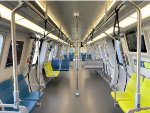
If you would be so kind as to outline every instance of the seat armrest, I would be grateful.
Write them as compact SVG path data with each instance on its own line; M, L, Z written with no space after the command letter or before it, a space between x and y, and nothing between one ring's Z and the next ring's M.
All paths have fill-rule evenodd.
M43 86L44 88L44 84L39 84L41 85L37 84L27 84L30 86Z
M0 107L7 107L14 108L14 104L2 104L1 102Z
M29 84L27 85L34 86L39 86L39 84Z
M113 91L117 89L116 88L119 86L125 85L127 84L115 84L117 85L113 85L112 88Z
M114 86L118 87L116 86L127 85L125 84L117 84Z

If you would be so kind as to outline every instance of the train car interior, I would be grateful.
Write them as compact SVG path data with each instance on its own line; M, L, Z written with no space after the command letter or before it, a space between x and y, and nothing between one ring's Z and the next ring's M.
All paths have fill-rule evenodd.
M89 1L83 0L79 1L47 0L5 0L0 2L0 113L150 113L150 11L150 1L140 0L135 1L131 0L106 0L98 1L100 0Z

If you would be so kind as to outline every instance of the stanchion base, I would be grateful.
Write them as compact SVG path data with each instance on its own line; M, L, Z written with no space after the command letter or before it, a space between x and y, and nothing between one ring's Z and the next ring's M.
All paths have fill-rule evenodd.
M76 90L76 94L74 95L79 96L80 95L79 90Z

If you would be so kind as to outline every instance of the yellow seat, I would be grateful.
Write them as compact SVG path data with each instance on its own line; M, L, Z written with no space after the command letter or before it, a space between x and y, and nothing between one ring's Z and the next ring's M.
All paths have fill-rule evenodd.
M135 85L136 87L136 73L132 73L131 77L128 83L127 83L125 92L121 91L117 91L116 94L116 101L125 100L133 100L133 99L136 89ZM111 93L111 95L114 99L115 98L115 94L113 90ZM140 80L142 81L142 76Z
M47 77L58 77L60 72L61 71L53 71L53 69L50 62L46 62L44 65L44 69Z
M150 90L150 79L145 78L143 84L142 82L141 91L141 107L148 106L150 106L150 96L149 98ZM132 101L118 101L119 105L124 112L126 112L130 109L134 108L134 100ZM136 113L150 113L150 110L141 110L143 111L135 112Z
M116 94L116 101L125 100L132 100L134 99L130 96L132 95L130 95L126 92L121 91L117 91ZM113 90L111 93L111 95L115 100L115 94Z

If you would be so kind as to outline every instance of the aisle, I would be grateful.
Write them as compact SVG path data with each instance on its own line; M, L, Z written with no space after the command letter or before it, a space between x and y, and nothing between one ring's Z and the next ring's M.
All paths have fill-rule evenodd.
M47 85L49 86L45 89L46 93L45 92L44 96L41 101L42 103L42 105L39 109L38 107L34 109L33 113L123 113L120 109L119 107L113 107L113 100L110 95L110 91L111 91L107 83L94 71L90 71L83 69L85 68L80 67L79 78L79 85L80 95L79 97L75 97L76 79L73 61L72 64L71 68L69 72L62 72L60 77L58 79L54 80Z

